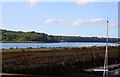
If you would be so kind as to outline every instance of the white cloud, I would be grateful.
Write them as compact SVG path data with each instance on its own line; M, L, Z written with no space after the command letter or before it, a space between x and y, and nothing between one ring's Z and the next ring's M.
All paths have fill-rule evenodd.
M46 24L50 25L59 24L72 25L79 25L83 23L83 20L77 19L60 19L50 18L46 20Z
M79 25L84 23L84 21L80 19L76 19L76 20L72 22L72 25Z
M46 20L46 23L49 24L54 24L59 23L59 20L52 18L50 18Z
M50 18L48 19L44 22L48 25L60 25L58 24L65 25L71 25L76 26L89 25L102 25L100 26L104 25L102 26L106 25L106 20L103 18L99 18L85 19L78 19L80 18L74 19L60 19ZM109 24L110 27L116 27L118 25L117 22L118 21L113 21L111 20Z
M97 2L101 0L75 0L76 3L80 5L85 5L92 2Z
M89 3L98 2L119 2L119 0L75 0L73 1L79 5L85 5Z
M96 22L100 22L105 20L102 18L95 18L88 21L93 23Z
M26 6L30 8L36 6L38 2L38 0L29 0L26 5Z

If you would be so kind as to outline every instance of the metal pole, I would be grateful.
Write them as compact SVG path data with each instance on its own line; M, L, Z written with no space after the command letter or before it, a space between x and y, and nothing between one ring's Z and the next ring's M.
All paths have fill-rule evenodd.
M104 68L103 77L108 77L108 24L109 22L107 18L107 30L106 43L106 50L105 55Z

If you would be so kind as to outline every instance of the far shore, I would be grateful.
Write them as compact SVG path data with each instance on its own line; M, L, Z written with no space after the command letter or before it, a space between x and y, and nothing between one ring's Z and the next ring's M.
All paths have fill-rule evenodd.
M44 43L46 42L34 41L2 41L2 43Z
M2 43L64 43L62 42L46 42L34 41L0 41ZM80 43L84 42L95 43L107 43L105 42L93 41L81 41L78 43L82 42ZM109 43L113 43L120 44L120 42L107 42ZM68 41L68 43L69 43L69 42ZM73 41L73 43L74 43L74 42Z

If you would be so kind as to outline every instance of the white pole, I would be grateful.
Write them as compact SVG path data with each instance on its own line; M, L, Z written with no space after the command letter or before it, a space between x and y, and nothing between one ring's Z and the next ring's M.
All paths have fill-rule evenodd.
M107 18L107 30L106 43L106 48L105 55L104 68L103 77L108 77L108 26L109 22Z

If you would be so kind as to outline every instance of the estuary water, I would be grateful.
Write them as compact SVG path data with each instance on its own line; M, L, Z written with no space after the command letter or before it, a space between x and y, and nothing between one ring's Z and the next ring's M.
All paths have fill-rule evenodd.
M105 46L106 44L107 43L103 43L89 42L61 42L59 43L0 43L0 49L4 48L2 49L16 48L30 48L28 47L37 48L47 48L60 47L83 47L96 46ZM118 45L114 43L110 43L107 45L112 46L116 46Z

